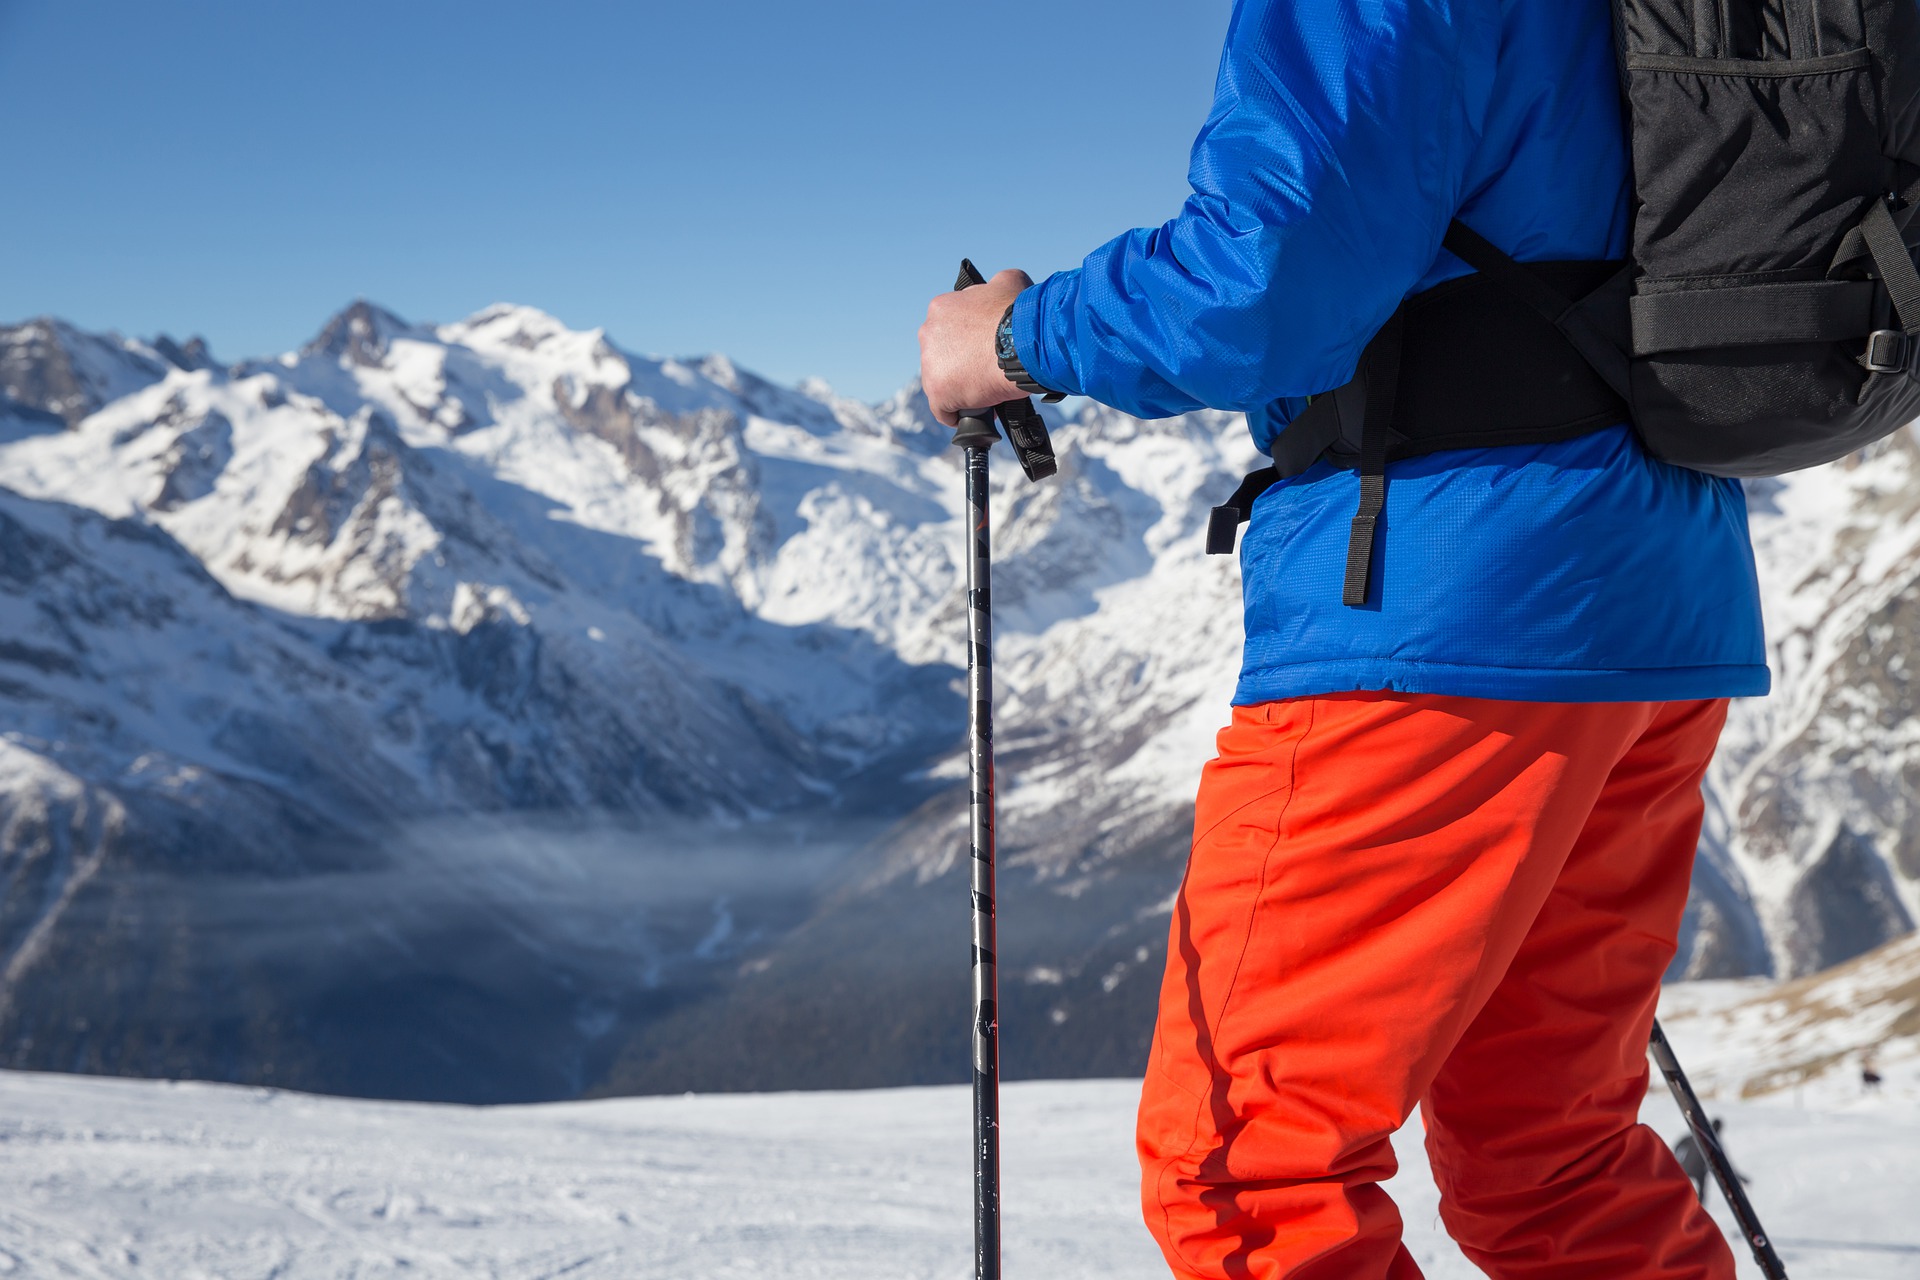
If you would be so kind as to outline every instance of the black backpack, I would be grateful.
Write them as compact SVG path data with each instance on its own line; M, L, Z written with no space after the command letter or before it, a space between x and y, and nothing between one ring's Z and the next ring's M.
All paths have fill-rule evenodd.
M1343 595L1348 605L1366 603L1374 530L1384 501L1386 461L1445 449L1554 441L1630 420L1651 454L1671 463L1732 478L1778 474L1840 458L1920 417L1920 283L1906 231L1920 201L1920 2L1908 0L1612 0L1634 180L1633 229L1628 263L1518 263L1456 220L1443 244L1478 272L1409 298L1368 345L1352 383L1315 399L1273 444L1275 466L1250 475L1209 526L1208 552L1231 552L1236 529L1264 488L1325 458L1360 470L1362 483Z

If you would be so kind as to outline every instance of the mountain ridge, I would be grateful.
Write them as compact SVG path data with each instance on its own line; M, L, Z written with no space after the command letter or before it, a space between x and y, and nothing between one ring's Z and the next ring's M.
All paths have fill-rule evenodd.
M572 1092L948 1080L964 1057L964 934L959 463L915 388L863 405L818 382L780 388L723 356L641 357L529 307L498 304L452 324L415 324L361 299L294 352L226 364L43 320L0 330L0 525L0 664L0 882L60 910L0 924L0 1062L253 1080L271 1056L281 1084L407 1096L554 1097ZM1149 422L1088 404L1048 413L1061 459L1057 480L1028 487L1003 457L993 467L1006 1006L1011 1075L1134 1071L1141 1059L1197 778L1234 686L1240 643L1237 565L1201 552L1207 511L1256 457L1238 415L1208 412ZM1847 463L1751 487L1778 692L1736 707L1709 783L1709 815L1675 976L1811 973L1911 931L1920 900L1913 672L1919 670L1920 448L1906 431ZM335 939L301 964L224 977L217 938L168 960L162 939L199 919L237 876L331 886L384 934ZM418 871L484 887L462 910L457 960L437 957L444 923L342 884L405 882ZM423 1085L483 1018L526 1029L535 1048ZM617 883L647 923L583 936L569 918L606 920L594 876ZM420 822L494 823L469 862L417 835ZM89 928L104 929L115 973L68 974ZM680 848L640 877L615 848ZM702 853L716 831L746 832L756 853ZM502 979L507 956L534 977Z

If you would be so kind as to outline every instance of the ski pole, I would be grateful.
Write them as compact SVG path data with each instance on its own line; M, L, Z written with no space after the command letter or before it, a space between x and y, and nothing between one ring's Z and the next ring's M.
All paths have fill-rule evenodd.
M995 894L995 851L991 689L990 540L987 467L988 449L1000 438L989 413L960 418L953 442L965 451L967 517L971 548L967 561L970 851L971 856L974 1155L976 1280L1000 1280L1000 1255L998 1047Z
M1650 1050L1716 1180L1732 1210L1758 1265L1769 1280L1788 1280L1786 1269L1765 1232L1721 1144L1719 1136L1708 1119L1657 1019L1651 1034Z
M965 451L965 488L968 543L966 582L968 621L969 799L972 924L972 1026L976 1280L999 1280L1001 1273L999 1067L995 898L995 810L992 744L991 593L988 451L1000 437L993 420L996 414L1006 426L1027 477L1034 481L1053 473L1056 463L1044 423L1029 401L1023 398L959 418L952 443ZM963 261L956 290L985 282L970 261Z

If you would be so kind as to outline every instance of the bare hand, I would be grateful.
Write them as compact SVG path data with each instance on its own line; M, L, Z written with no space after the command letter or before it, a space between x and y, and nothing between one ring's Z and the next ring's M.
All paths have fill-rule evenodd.
M987 283L935 296L929 305L927 319L919 331L922 386L935 417L946 426L954 426L962 412L986 409L1026 395L1000 372L994 348L995 331L1003 314L1018 294L1034 282L1025 272L1005 269L995 274Z

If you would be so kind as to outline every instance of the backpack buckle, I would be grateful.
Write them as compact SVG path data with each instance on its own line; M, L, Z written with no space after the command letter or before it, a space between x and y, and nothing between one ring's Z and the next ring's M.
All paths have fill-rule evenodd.
M1870 373L1887 374L1904 372L1912 361L1915 345L1904 331L1891 329L1874 330L1868 335L1862 363Z

